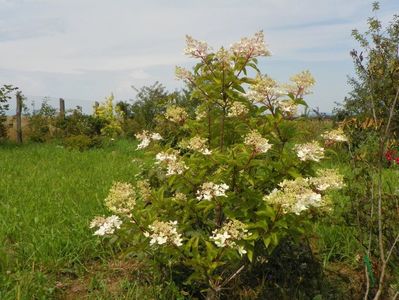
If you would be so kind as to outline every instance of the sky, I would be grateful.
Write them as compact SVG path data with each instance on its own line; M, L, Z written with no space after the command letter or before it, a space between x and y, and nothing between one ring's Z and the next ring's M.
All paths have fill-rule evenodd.
M260 71L282 82L288 81L290 76L306 69L310 70L317 80L312 94L305 98L311 107L318 107L323 112L331 112L337 102L342 102L350 89L347 83L347 76L353 75L353 65L349 52L358 46L351 36L352 29L366 30L366 19L373 15L371 8L372 1L362 0L200 0L41 0L0 0L0 84L12 84L19 87L29 101L34 101L37 109L43 97L48 97L50 104L55 105L60 97L66 99L67 109L81 105L86 112L90 112L94 101L101 101L112 92L118 100L134 99L135 93L131 86L139 88L159 81L171 91L182 88L185 84L175 79L174 70L176 65L190 68L195 61L183 54L186 34L207 42L215 48L222 46L228 47L242 37L251 35L260 30L264 31L266 43L273 56L260 59ZM399 13L399 0L382 0L378 17L386 23Z

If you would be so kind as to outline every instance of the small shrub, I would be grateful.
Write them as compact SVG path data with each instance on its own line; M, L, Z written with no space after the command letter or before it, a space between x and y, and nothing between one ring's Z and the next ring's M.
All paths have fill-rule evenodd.
M47 141L51 139L54 131L55 127L54 128L56 117L56 109L52 107L48 104L46 100L44 100L39 111L35 112L32 116L29 117L29 133L31 141L36 142L42 143Z
M106 143L104 138L96 136L95 137L91 137L84 135L74 135L76 136L71 136L64 138L63 143L64 146L68 149L73 149L77 150L82 151L88 150L94 148L101 148Z
M86 135L90 137L100 135L102 128L104 128L106 124L106 121L95 116L83 114L81 106L74 109L68 112L68 114L63 118L58 117L56 120L56 125L55 125L58 129L59 136L60 138L77 135Z
M94 116L100 120L105 125L101 127L101 134L107 137L114 138L118 136L122 133L122 129L121 125L123 121L123 112L120 108L120 106L114 105L114 96L110 95L105 101L105 102L101 104L97 104L94 108Z
M5 122L7 118L6 115L7 110L8 112L9 106L8 102L11 98L11 94L15 91L19 88L14 87L11 85L3 85L0 89L0 140L8 138L7 137L7 129L5 125Z

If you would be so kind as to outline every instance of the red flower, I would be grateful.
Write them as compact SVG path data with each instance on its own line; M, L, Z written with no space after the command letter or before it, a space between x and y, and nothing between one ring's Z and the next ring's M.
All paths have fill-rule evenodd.
M399 164L399 156L397 155L397 151L395 150L388 150L387 152L386 150L385 157L389 162L393 161L397 164Z
M394 154L392 150L388 150L385 154L386 159L389 161L393 160L393 154Z

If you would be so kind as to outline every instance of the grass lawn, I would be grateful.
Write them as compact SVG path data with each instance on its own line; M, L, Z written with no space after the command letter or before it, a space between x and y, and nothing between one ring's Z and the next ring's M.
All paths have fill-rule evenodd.
M141 153L136 152L134 143L122 140L105 149L97 149L84 152L70 151L53 144L30 144L20 147L13 145L1 145L0 150L0 299L39 299L58 298L62 289L66 287L62 280L78 278L90 271L89 266L95 261L104 261L109 259L113 251L94 236L88 226L93 216L107 213L103 205L103 201L113 181L132 181L140 166L137 162L144 158ZM102 283L98 276L99 272L95 272L98 277L82 284L88 284L93 291L101 289ZM93 269L100 268L97 264Z

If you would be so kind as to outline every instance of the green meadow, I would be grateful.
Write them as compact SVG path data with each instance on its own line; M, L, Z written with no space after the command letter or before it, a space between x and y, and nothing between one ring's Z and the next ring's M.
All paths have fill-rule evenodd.
M89 226L90 220L96 215L106 214L103 202L113 181L132 181L139 170L142 157L135 149L135 143L122 140L105 149L97 149L83 152L67 150L55 144L31 144L20 146L4 145L0 149L0 299L43 299L61 297L65 294L90 290L96 296L99 289L105 298L107 294L97 274L85 282L79 280L91 272L90 267L95 269L109 261L115 261L117 249L105 246L99 239L93 236ZM108 265L105 272L110 273Z

